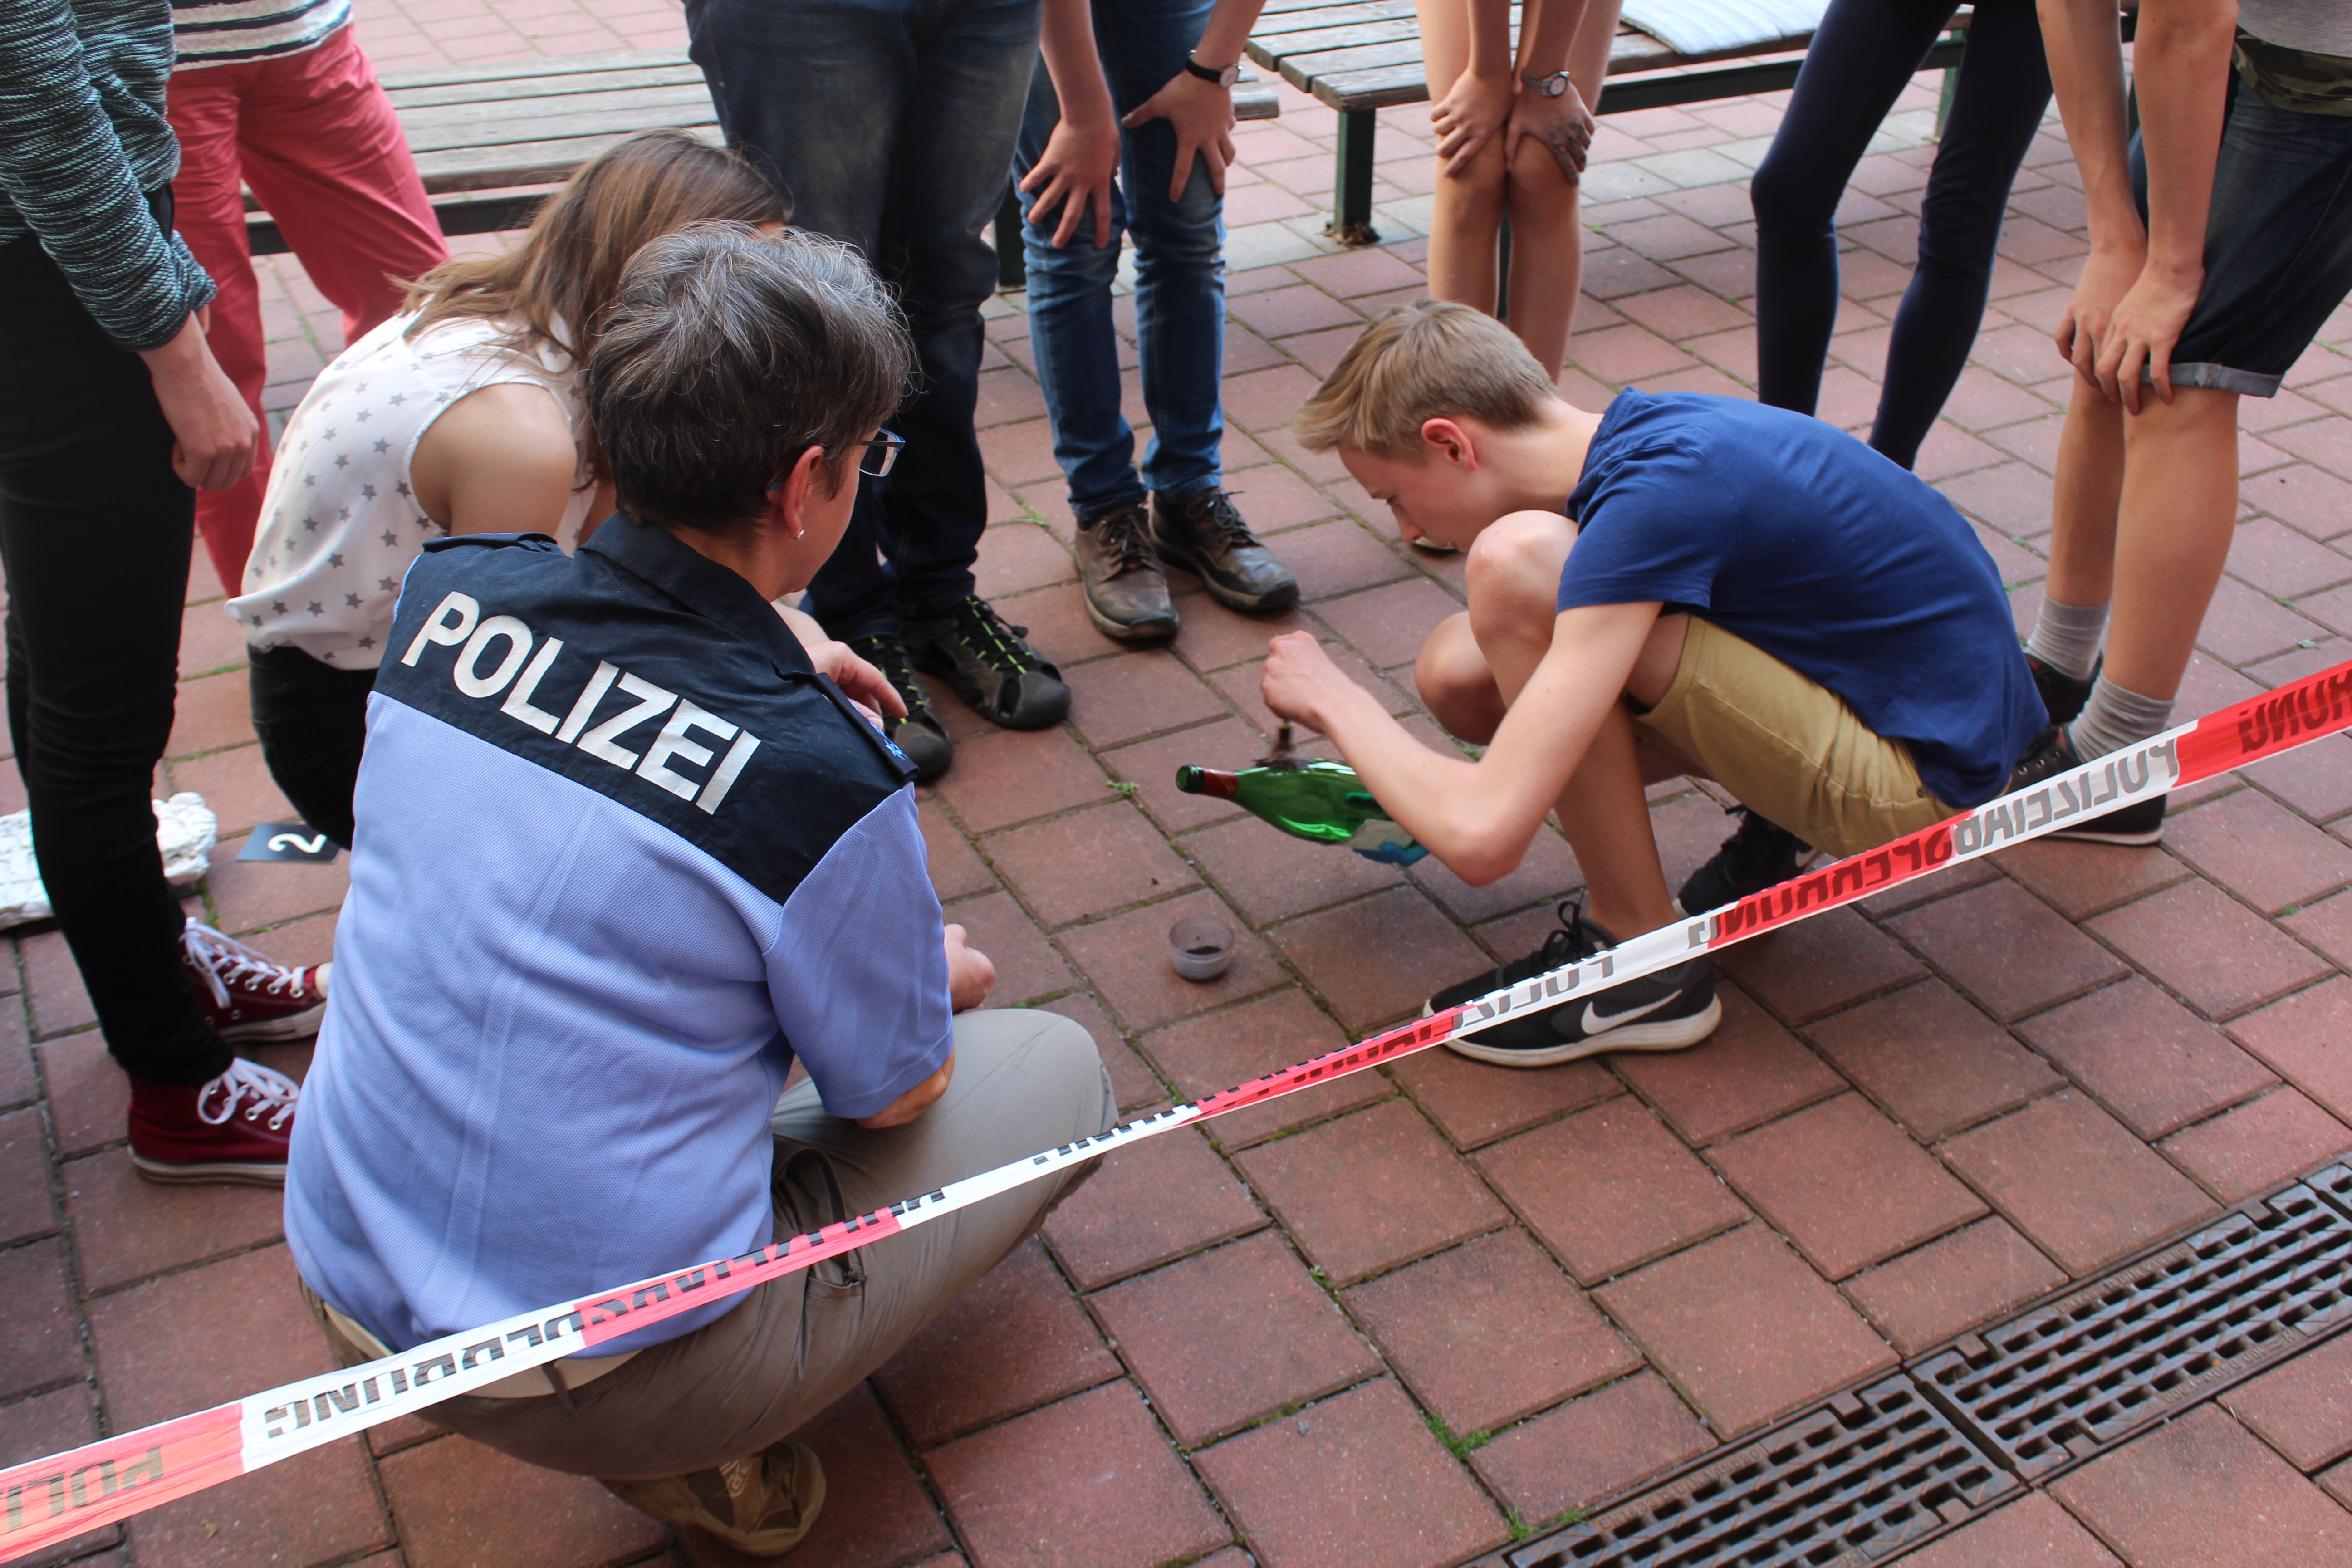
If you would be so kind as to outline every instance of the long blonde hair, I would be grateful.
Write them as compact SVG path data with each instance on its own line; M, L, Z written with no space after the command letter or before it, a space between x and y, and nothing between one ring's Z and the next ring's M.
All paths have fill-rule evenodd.
M745 159L683 131L659 130L633 136L591 159L541 205L521 245L508 253L455 258L411 283L404 309L418 314L404 334L413 339L441 322L457 318L504 319L512 322L501 345L520 353L551 345L581 364L592 350L627 261L645 243L692 222L721 219L757 225L785 220L789 205Z

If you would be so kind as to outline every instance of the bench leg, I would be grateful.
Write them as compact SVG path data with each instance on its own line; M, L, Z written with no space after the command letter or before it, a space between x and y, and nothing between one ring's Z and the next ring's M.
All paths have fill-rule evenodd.
M1337 143L1335 212L1328 232L1344 245L1358 246L1376 243L1379 237L1371 224L1371 195L1374 142L1377 127L1377 111L1368 109L1341 111Z
M1021 210L1016 189L1009 182L1004 197L994 220L993 230L998 266L998 286L1001 292L1025 289L1025 261L1023 244Z

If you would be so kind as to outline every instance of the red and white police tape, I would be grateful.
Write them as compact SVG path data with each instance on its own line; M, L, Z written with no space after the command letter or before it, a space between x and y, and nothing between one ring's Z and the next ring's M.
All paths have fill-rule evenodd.
M1724 908L1687 918L1477 1001L1208 1097L803 1236L418 1345L395 1356L305 1380L0 1472L0 1563L13 1559L506 1377L784 1276L1150 1136L1390 1061L1478 1029L1508 1011L1607 988L1968 859L2053 832L2073 819L2160 795L2352 726L2352 662L2273 690Z

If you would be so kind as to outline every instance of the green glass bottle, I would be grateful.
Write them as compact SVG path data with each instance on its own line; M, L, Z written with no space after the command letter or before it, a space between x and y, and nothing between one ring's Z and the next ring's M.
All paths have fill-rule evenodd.
M1322 843L1343 844L1371 860L1408 867L1428 853L1407 831L1386 816L1350 766L1330 760L1300 760L1228 772L1187 764L1178 769L1176 782L1181 792L1231 800L1291 836Z

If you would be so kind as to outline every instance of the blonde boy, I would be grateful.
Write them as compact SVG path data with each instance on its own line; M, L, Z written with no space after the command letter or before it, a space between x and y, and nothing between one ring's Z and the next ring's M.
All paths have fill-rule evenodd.
M1645 784L1678 775L1717 779L1760 822L1838 857L1871 847L1995 795L2044 721L1993 563L1955 510L1924 482L1838 430L1800 415L1714 395L1624 393L1598 413L1570 405L1508 330L1462 305L1423 301L1392 310L1368 329L1293 422L1309 449L1335 449L1369 495L1390 505L1401 532L1468 551L1468 608L1432 632L1415 666L1422 699L1448 731L1486 748L1475 763L1424 747L1339 671L1307 633L1273 641L1262 685L1273 711L1328 733L1389 812L1464 879L1483 885L1515 868L1549 809L1556 811L1587 879L1586 906L1533 955L1439 994L1441 1006L1663 925L1675 916L1643 795ZM1675 1049L1706 1037L1720 1016L1710 962L1702 955L1681 968L1491 1028L1455 1047L1482 1059L1534 1068L1611 1049ZM1736 840L1685 888L1756 891Z

